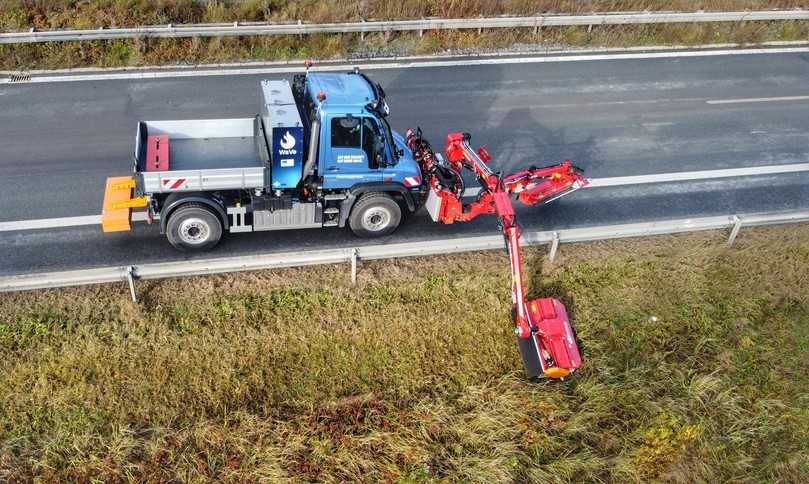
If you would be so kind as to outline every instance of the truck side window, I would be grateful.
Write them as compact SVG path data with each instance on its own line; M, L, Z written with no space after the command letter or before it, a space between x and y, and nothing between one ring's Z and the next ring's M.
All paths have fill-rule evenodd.
M380 167L380 161L384 162L385 157L384 148L384 140L380 135L378 126L373 118L368 117L364 117L362 124L362 147L366 154L369 162L369 168L376 169Z
M359 118L333 118L331 124L331 143L332 147L345 148L355 148L359 149L361 146L361 132Z

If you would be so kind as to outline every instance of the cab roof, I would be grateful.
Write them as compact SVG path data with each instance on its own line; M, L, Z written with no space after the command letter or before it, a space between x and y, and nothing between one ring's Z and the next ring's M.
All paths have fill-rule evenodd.
M306 75L308 93L313 102L324 111L339 107L340 112L362 112L367 104L375 100L375 92L363 75L355 73L325 73L313 72ZM321 103L316 96L321 91L326 94L325 102Z

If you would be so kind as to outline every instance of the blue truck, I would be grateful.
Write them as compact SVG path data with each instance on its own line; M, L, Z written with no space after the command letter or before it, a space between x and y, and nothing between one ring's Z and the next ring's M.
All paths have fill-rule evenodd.
M288 80L265 80L261 82L262 103L260 113L251 118L189 120L139 121L135 143L133 176L107 179L101 226L105 232L129 231L134 208L143 208L147 222L156 222L173 246L183 251L211 249L227 233L348 226L359 237L378 237L392 233L406 215L419 209L425 194L421 171L403 137L390 128L384 90L359 70L345 73L306 72Z

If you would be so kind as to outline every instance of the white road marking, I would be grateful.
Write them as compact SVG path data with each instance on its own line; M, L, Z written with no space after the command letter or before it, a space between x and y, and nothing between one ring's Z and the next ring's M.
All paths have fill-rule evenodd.
M125 72L138 71L161 70L165 71L246 67L295 66L303 63L303 59L294 60L272 61L227 62L190 65L163 65L108 67L87 67L52 69L36 69L25 72L32 75L47 74L63 74ZM573 54L597 54L668 51L686 51L716 49L736 49L748 47L746 45L735 43L720 43L718 44L683 45L655 45L620 47L566 48L518 51L503 51L486 54L485 57L509 57L517 55L550 55ZM430 54L415 56L382 56L364 59L337 58L323 61L324 64L336 64L347 65L364 60L387 61L401 61L470 58L468 54ZM772 41L759 43L757 48L794 47L800 47L809 46L809 41ZM0 75L13 75L19 71L0 71Z
M809 171L809 163L796 163L792 164L770 165L740 168L667 173L644 175L600 178L589 179L590 184L586 188L597 188L685 181L706 180L733 177L771 175ZM101 215L25 220L20 221L0 222L0 232L19 231L97 225L101 223ZM146 212L133 212L132 222L142 222L146 220ZM480 191L479 187L464 190L463 197L476 196Z
M641 125L646 128L652 129L656 128L672 126L676 124L673 122L650 122L648 123L642 123Z
M359 62L353 63L349 61L339 65L324 65L316 67L316 71L344 71L347 66L356 66L362 69L373 70L438 67L452 67L486 65L521 64L590 61L683 58L786 53L809 53L809 47L787 47L785 48L760 48L649 52L549 55L537 55L522 57L440 60L416 60L400 59L390 62ZM74 75L54 75L35 76L29 81L18 83L22 85L34 83L91 81L105 80L175 78L207 76L251 75L303 72L304 66L285 65L280 67L238 68L198 70L198 69L156 72L129 72ZM10 83L10 78L0 79L0 84Z
M617 101L588 102L570 103L546 104L531 104L524 101L520 106L530 106L531 108L542 109L575 108L623 105L646 105L670 103L699 102L704 102L706 98L660 98L656 99ZM513 110L515 106L505 105L491 107L488 112L509 112ZM672 125L675 123L651 123L651 125Z
M60 228L93 225L101 225L101 215L89 215L85 216L37 219L4 222L0 222L0 232ZM132 222L142 222L146 220L146 216L145 212L134 212L132 215Z
M776 102L809 100L809 96L784 96L780 97L752 98L727 99L715 100L707 100L706 103L715 105L724 104L749 103Z
M0 232L42 229L90 225L101 224L101 215L91 215L89 216L82 216L58 218L51 218L4 222L0 222Z
M739 168L668 173L645 175L614 177L591 179L587 188L594 188L670 182L701 180L734 177L759 175L757 176L809 171L809 163L797 163L793 164L773 165Z
M712 170L705 170L685 172L678 172L644 175L615 177L595 178L589 179L589 184L584 188L597 188L646 184L717 179L732 177L763 175L769 175L809 171L809 163L795 163L793 164L769 165L752 167ZM463 196L476 196L480 191L480 187L466 189Z

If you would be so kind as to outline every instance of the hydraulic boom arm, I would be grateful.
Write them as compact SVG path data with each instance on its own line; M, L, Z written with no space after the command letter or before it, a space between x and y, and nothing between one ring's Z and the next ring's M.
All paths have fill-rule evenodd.
M526 301L519 241L520 233L511 199L513 193L525 206L549 202L587 185L587 181L568 159L559 165L542 168L531 167L506 176L493 172L487 164L491 157L483 146L474 152L469 143L471 136L466 133L449 133L445 147L446 159L435 153L428 142L422 138L421 131L407 130L406 141L420 167L428 190L425 205L434 221L447 224L468 221L482 214L496 214L503 233L510 260L512 279L513 322L526 372L531 378L543 375L553 378L564 378L582 365L574 333L562 302L554 298L540 298ZM465 188L461 173L463 169L471 170L482 187L476 199L465 207L461 199Z

